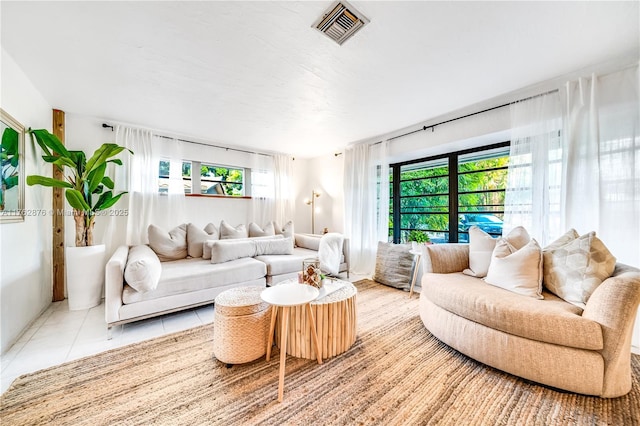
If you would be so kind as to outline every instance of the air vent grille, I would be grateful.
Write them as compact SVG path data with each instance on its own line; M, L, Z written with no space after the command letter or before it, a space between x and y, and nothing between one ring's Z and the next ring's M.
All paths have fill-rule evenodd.
M349 4L343 1L334 3L325 13L322 17L315 22L312 27L323 33L328 37L340 45L355 34L360 29L370 21Z

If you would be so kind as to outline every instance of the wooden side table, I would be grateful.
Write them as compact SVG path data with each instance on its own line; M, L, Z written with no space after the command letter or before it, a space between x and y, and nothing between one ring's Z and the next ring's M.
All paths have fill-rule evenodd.
M356 303L357 289L352 283L340 280L332 280L330 284L342 286L337 290L308 304L316 321L309 322L305 313L306 308L299 306L291 308L290 319L286 336L286 346L280 345L280 349L285 350L290 355L300 358L315 359L318 353L315 348L313 333L314 325L316 330L322 359L333 357L345 352L356 342L357 318ZM276 332L276 342L282 342L282 336Z
M262 300L272 305L272 312L267 346L266 351L266 360L270 361L271 350L273 342L273 336L277 317L280 317L281 329L280 334L281 338L280 353L280 365L278 395L278 402L282 402L284 390L285 365L287 352L286 351L287 337L289 330L288 326L291 308L300 307L306 311L309 323L312 324L311 330L314 346L316 350L318 364L322 364L322 360L319 348L318 336L315 326L315 320L309 303L317 298L319 294L318 289L307 285L303 285L295 283L289 283L270 287L262 291L261 296Z

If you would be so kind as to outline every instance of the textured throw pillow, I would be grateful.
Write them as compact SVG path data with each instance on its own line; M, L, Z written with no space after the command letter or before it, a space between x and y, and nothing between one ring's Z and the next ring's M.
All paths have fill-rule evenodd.
M220 239L229 239L248 238L248 232L244 224L241 224L234 228L233 226L229 225L226 221L222 220L220 226L219 230L220 234Z
M414 256L410 253L411 245L407 244L398 244L378 242L375 269L373 280L385 285L408 290L410 289L410 281Z
M160 261L166 261L182 259L187 257L187 224L183 224L167 232L154 225L149 225L148 232L149 245L153 251L157 254Z
M187 237L188 255L195 258L203 257L203 246L205 241L219 239L219 233L218 229L214 224L210 223L202 230L190 222L187 226Z
M491 261L485 281L490 284L523 295L539 299L543 299L542 292L542 254L540 246L535 239L531 239L526 245L519 249L514 246L505 238L499 238L496 243L496 246L493 252Z
M273 222L269 222L264 228L264 229L255 223L251 222L248 227L248 235L250 238L257 237L272 236L276 234L274 224Z
M471 226L469 230L469 268L462 270L464 274L476 277L482 278L486 276L490 265L493 251L496 245L497 240L477 226ZM511 245L517 249L524 247L530 241L530 237L525 228L521 226L517 226L509 232L505 238Z
M242 258L252 257L264 255L286 255L293 254L293 245L289 238L251 238L241 240L237 239L233 240L225 240L213 241L211 244L211 263L222 263Z
M203 245L203 252L202 259L211 259L212 244L217 240L206 240ZM272 236L258 237L251 238L247 238L229 239L223 241L243 241L251 239L252 240L257 240L276 239L280 240L285 238L281 235L276 235Z
M161 274L162 269L160 261L155 252L148 245L139 245L130 247L124 274L124 277L128 285L137 291L142 293L153 290L157 287Z
M273 223L276 236L277 235L281 234L286 238L294 238L294 224L292 220L288 222L282 227L276 222L275 221L271 223Z
M572 239L574 234L569 235L565 234L562 238L566 243L562 245L560 239L553 242L544 250L544 284L552 292L566 301L584 308L590 296L603 281L612 275L615 268L616 260L601 240L592 232Z

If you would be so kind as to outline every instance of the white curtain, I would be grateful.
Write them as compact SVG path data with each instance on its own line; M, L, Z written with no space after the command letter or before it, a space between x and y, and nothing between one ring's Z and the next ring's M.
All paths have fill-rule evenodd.
M567 226L575 228L581 233L594 230L620 262L640 266L640 144L639 73L637 64L624 70L601 76L594 75L567 83L561 92L564 109L563 119L565 124L564 141L566 152L566 189L564 195L565 210L564 217Z
M521 225L543 245L562 234L561 198L562 176L562 140L560 134L562 125L559 93L555 92L515 103L511 107L511 117L512 127L507 187L505 195L505 210L503 231L504 235L516 226Z
M345 234L350 240L350 247L351 271L360 274L372 274L374 269L377 246L378 241L388 241L388 163L386 159L386 152L387 142L376 145L368 145L364 144L348 147L345 151L344 182L345 204Z
M251 182L251 210L250 221L257 223L261 227L266 225L267 222L274 220L276 207L275 200L275 196L274 157L256 153L252 155Z
M595 75L566 83L557 95L545 95L512 105L512 141L508 183L505 202L505 232L515 225L523 225L544 245L556 238L569 228L574 228L581 234L594 230L620 262L640 266L640 125L638 65L602 76ZM556 137L559 128L561 137Z
M126 244L131 245L144 244L148 243L147 228L152 223L167 230L179 225L185 221L185 199L182 175L182 156L181 143L176 140L162 140L146 130L116 126L116 143L130 149L135 154L125 161L125 172L124 179L128 184L129 200L126 235ZM160 160L170 161L170 172L168 195L159 195L159 164Z
M274 155L274 186L275 208L275 221L282 226L294 217L295 209L293 182L293 160L291 156L287 155Z

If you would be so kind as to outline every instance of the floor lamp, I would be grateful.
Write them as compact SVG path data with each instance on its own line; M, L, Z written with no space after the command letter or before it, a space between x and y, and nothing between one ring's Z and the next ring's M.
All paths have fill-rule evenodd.
M303 202L308 205L311 205L311 218L312 234L315 234L315 198L319 197L321 195L320 193L315 191L316 190L312 190L312 195L311 199L307 199Z

